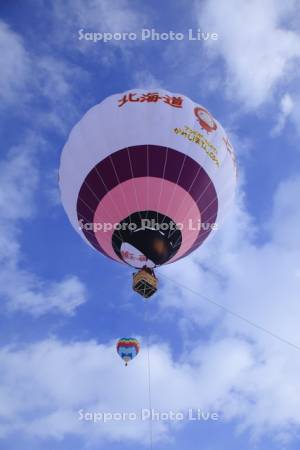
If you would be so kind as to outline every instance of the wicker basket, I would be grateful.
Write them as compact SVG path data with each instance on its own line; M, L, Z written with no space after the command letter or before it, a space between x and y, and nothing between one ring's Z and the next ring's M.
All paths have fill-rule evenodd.
M133 287L134 291L138 293L144 297L144 298L148 298L154 294L157 290L157 279L155 275L144 269L141 269L141 270L134 274L133 275Z

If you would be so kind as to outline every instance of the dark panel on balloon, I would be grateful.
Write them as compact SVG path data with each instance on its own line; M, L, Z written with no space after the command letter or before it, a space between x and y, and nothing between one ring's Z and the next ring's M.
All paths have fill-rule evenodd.
M123 219L120 223L121 230L114 232L112 238L112 245L116 254L122 259L121 252L121 246L123 242L129 243L157 265L163 264L171 259L176 254L180 247L182 242L182 238L181 231L176 229L176 223L170 218L154 211L140 211L135 213L128 217Z

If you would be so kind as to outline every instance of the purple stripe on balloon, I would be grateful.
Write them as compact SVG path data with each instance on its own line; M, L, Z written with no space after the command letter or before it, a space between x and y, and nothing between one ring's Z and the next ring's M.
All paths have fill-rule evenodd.
M133 177L129 177L132 178L143 177L147 175L148 174L147 159L147 154L148 150L147 149L148 145L144 145L142 146L130 147L129 150L131 163L132 165Z
M102 184L100 192L102 198L103 189L102 187L104 183L105 189L106 187L105 192L109 191L111 188L111 186L115 186L115 185L119 184L114 169L112 162L110 157L108 157L101 161L101 168L98 164L96 167L98 176L102 181L101 185ZM89 180L90 182L89 176L88 174L88 176L86 182L90 185ZM98 189L95 192L96 194ZM97 189L97 185L95 186Z
M111 159L116 170L118 175L119 181L120 183L132 178L132 174L130 164L130 162L127 149L120 152L116 152L111 155Z
M162 178L163 178L165 168L167 159L168 151L165 147L163 151L159 150L153 150L152 147L154 146L149 146L148 149L149 165L150 171L149 175L153 177Z
M217 195L214 186L205 170L193 159L176 150L164 147L152 145L142 145L122 149L114 153L100 162L90 171L80 189L77 204L77 214L79 219L92 223L95 211L99 203L107 193L121 182L134 178L147 176L160 178L164 178L179 185L191 195L199 208L202 223L214 223L217 217L218 205ZM188 253L198 247L212 230L205 230L201 229L198 236L191 249ZM91 238L93 233L82 230L91 244L101 252L106 254L96 240Z
M177 151L172 150L168 150L168 155L164 178L165 178L170 181L172 181L176 183L180 175L180 172L183 167L183 164L185 164L185 156L184 154ZM186 179L186 180L182 179L182 185L186 190L190 185L191 183L189 175Z

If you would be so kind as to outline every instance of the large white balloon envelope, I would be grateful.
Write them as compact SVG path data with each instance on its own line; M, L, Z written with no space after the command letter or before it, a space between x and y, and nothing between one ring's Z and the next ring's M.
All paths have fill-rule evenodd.
M151 268L178 260L198 248L222 220L233 199L236 181L236 164L233 149L223 128L207 109L180 94L163 91L133 90L111 96L88 111L73 129L62 153L60 171L60 186L63 205L74 228L96 249L112 259L139 268L146 266Z

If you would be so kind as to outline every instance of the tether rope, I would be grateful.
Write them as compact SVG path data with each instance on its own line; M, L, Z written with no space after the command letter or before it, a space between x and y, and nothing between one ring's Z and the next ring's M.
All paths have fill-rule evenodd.
M149 423L150 441L150 450L154 449L153 448L153 440L152 407L152 403L151 382L151 370L150 349L150 333L149 312L149 307L147 304L149 300L144 299L145 307L145 314L144 318L146 325L146 335L147 357L147 366L148 388L148 399L149 405L150 419Z

